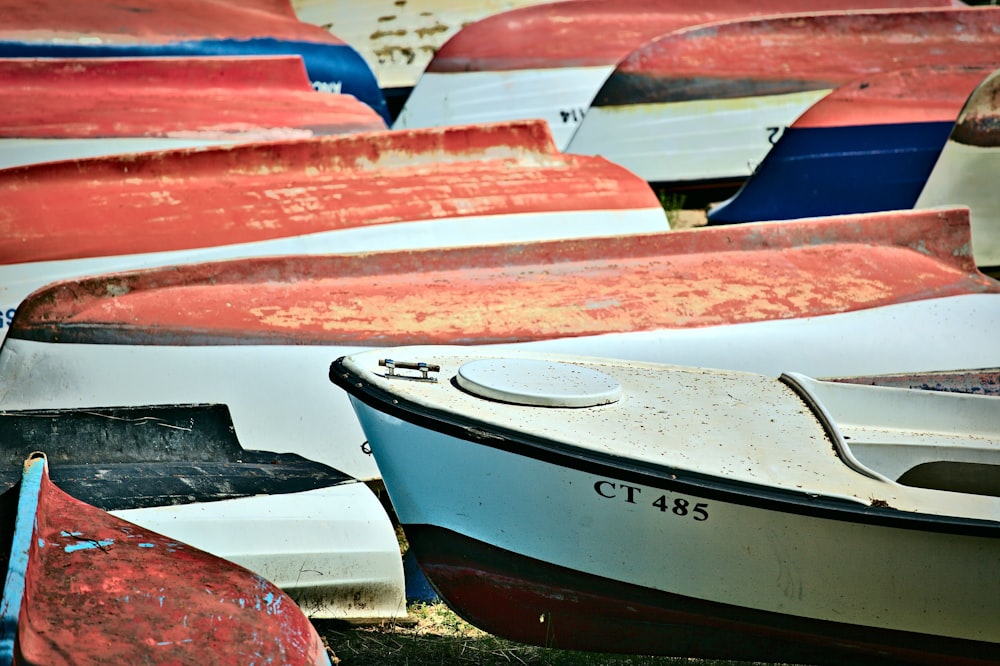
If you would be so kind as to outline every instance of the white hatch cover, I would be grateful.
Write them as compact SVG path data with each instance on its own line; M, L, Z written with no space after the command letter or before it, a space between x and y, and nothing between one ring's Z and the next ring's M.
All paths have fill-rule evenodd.
M458 369L457 382L464 389L478 396L515 404L551 407L589 407L617 402L621 395L621 386L614 378L598 371L570 364L528 359L482 359L465 363Z

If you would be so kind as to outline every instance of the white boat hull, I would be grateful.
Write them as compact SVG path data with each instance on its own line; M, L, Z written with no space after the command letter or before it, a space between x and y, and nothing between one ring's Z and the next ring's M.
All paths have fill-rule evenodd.
M967 145L949 139L938 159L914 207L918 208L931 208L949 204L969 206L972 237L972 252L978 266L1000 268L1000 196L997 189L998 174L1000 174L1000 148Z
M649 182L668 183L745 179L752 173L787 126L830 90L816 90L782 95L733 99L718 99L671 103L653 103L622 106L591 106L564 151L570 153L602 156L625 167Z
M137 405L206 403L228 405L238 439L245 448L296 453L364 480L379 478L379 468L364 446L365 438L345 397L329 390L326 370L333 358L356 351L360 347L274 345L254 346L165 346L50 343L8 338L0 351L0 403L6 410ZM575 337L496 346L750 371L776 375L790 366L813 376L836 376L991 367L998 365L995 331L1000 329L1000 295L966 295L919 301L819 317L768 321L745 324Z
M841 457L861 433L845 415L869 425L897 425L882 446L903 442L935 449L935 459L997 461L1000 428L994 398L820 383L804 378L782 381L753 374L538 354L519 357L458 347L410 347L349 356L331 366L331 380L349 392L400 519L422 566L445 600L482 627L518 640L558 647L609 650L774 661L845 663L856 657L891 656L926 663L988 663L1000 648L1000 551L997 489L981 494L914 486L856 469ZM584 373L595 371L618 384L621 394L574 408L560 407L563 393L586 397ZM514 397L502 402L478 396L459 374L489 356L496 359L488 376L490 390L514 386ZM429 363L434 382L391 378L379 359ZM819 395L834 417L826 423L802 401ZM628 638L613 635L618 628L635 633L639 647ZM859 399L845 410L844 399Z
M398 540L381 503L365 484L354 482L297 493L259 496L183 505L111 511L116 516L171 537L248 568L273 583L289 594L310 618L361 621L406 617L405 585Z
M559 150L566 149L600 87L614 70L613 65L546 69L442 73L428 72L421 77L393 125L393 129L432 127L457 124L468 124L539 118L547 122Z

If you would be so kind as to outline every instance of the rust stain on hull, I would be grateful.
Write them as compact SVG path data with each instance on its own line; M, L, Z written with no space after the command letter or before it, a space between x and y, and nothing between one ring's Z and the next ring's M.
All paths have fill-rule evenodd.
M970 256L967 209L883 213L787 222L761 223L599 239L341 256L286 257L232 261L146 271L61 283L39 291L22 304L8 336L40 340L168 344L311 344L376 345L500 343L620 332L695 327L822 315L907 301L970 293L1000 293L1000 284L978 272Z

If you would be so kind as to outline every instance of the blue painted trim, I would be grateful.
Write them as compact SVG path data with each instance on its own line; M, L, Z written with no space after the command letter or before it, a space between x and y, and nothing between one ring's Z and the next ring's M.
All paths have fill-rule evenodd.
M34 532L42 476L46 468L46 459L40 457L26 462L22 477L10 557L0 608L0 666L10 666L13 659L18 620L23 598L29 551Z
M0 41L0 57L42 57L55 58L175 56L299 55L303 60L309 78L316 90L337 91L352 95L372 108L383 117L387 125L391 123L387 104L373 72L358 52L347 44L327 44L280 40L272 38L256 38L245 40L228 39L212 40L196 40L157 44L64 44Z
M748 180L734 196L710 211L708 218L711 224L720 224L872 212L913 208L954 125L951 121L878 125L812 128L788 128Z

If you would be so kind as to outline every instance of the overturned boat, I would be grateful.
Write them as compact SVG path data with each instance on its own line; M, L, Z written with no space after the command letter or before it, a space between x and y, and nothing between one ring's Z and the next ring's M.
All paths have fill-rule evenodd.
M794 12L951 5L950 0L767 0L750 4L733 0L569 0L524 7L493 15L465 26L439 48L421 76L394 123L395 129L538 118L548 121L560 150L566 148L599 90L621 60L644 43L670 32L717 21Z
M227 405L233 428L244 448L300 455L365 481L380 475L345 398L337 407L323 391L329 359L358 349L416 343L499 345L772 373L789 364L819 377L997 367L995 331L1000 322L1000 283L980 273L969 256L968 210L951 209L848 216L574 240L345 255L265 257L136 271L61 282L36 291L19 308L0 351L0 405L9 410L109 407L203 403Z
M396 533L379 498L366 485L329 466L291 454L245 449L232 429L228 411L224 405L178 404L77 409L0 410L0 458L6 471L0 475L3 490L17 485L16 462L44 446L52 480L79 501L244 567L281 588L309 617L360 622L400 618L406 615L405 580Z
M859 76L909 67L939 65L975 65L1000 66L1000 36L995 29L1000 12L996 7L940 7L932 8L826 12L729 21L667 33L640 46L618 64L597 95L565 150L585 154L600 154L630 169L662 190L693 194L707 192L733 194L769 151L773 138L819 99Z
M230 56L111 58L0 58L0 93L5 101L0 113L0 168L51 161L165 149L309 137L386 129L381 116L352 96L341 94L316 94L309 82L300 56Z
M49 477L45 456L35 452L25 461L18 483L0 497L4 510L4 553L8 555L0 618L0 663L47 666L119 663L168 664L244 664L262 661L298 666L327 666L331 663L324 644L307 618L287 595L259 575L173 539L115 517L64 492Z
M0 327L1 340L20 301L36 288L57 280L123 270L249 256L369 251L601 236L667 230L670 224L658 199L643 180L603 158L559 154L544 123L538 120L493 125L362 133L105 157L0 170Z
M791 372L773 376L618 360L458 347L411 347L368 351L338 359L330 368L330 380L350 396L416 559L445 601L471 624L506 638L555 648L756 661L829 664L854 663L995 664L1000 642L1000 402L991 397L834 383Z
M239 2L190 2L186 0L135 0L125 4L109 0L95 0L84 3L68 4L55 0L40 0L29 3L5 0L0 5L4 21L0 29L0 58L48 58L229 55L234 56L265 55L299 55L303 60L312 86L317 91L350 94L369 106L389 122L385 99L369 66L352 47L323 28L300 21L287 0L247 0Z

